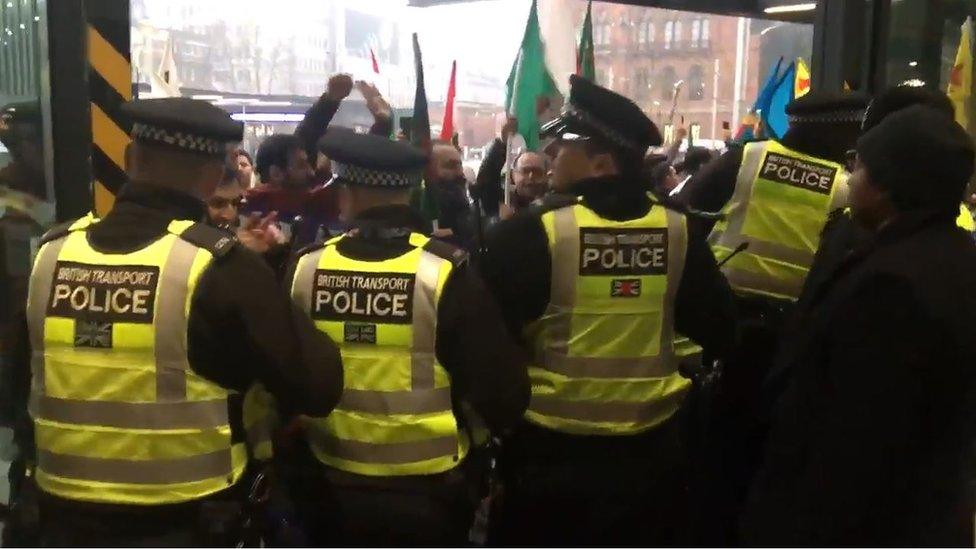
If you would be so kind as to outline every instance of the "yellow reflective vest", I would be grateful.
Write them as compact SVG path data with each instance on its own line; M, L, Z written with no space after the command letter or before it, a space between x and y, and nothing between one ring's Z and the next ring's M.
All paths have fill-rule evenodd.
M27 311L32 351L32 384L30 411L34 423L37 451L37 482L42 490L63 498L111 504L154 505L177 503L200 498L234 485L243 474L248 458L244 444L232 443L227 391L191 371L187 356L187 328L193 293L199 278L215 258L232 247L232 240L205 226L187 221L171 221L167 233L143 248L130 253L113 254L98 252L88 242L86 229L95 221L90 216L46 237L33 267Z
M969 232L976 232L976 221L974 221L973 216L965 204L960 204L960 213L956 220L956 225L961 228Z
M733 196L723 211L725 219L716 224L708 240L719 262L730 256L739 245L748 242L748 248L732 257L722 269L736 293L758 295L794 300L798 297L820 241L821 233L831 211L847 206L847 174L840 164L806 155L789 149L774 140L746 144Z
M548 240L552 266L551 294L548 307L542 317L527 327L526 338L534 343L534 365L529 368L533 396L525 418L535 424L567 434L628 435L651 429L674 415L691 384L679 375L675 348L674 318L676 294L684 266L687 244L686 222L683 215L656 205L642 218L621 222L604 219L581 203L546 212L541 218Z
M444 472L457 466L467 454L470 443L466 434L460 430L452 408L450 378L435 356L438 301L454 265L449 254L439 251L443 245L415 233L408 238L412 248L401 256L381 261L360 261L341 255L336 245L347 236L340 236L301 254L297 262L290 290L295 304L309 314L318 328L339 343L344 369L344 390L337 408L326 418L305 418L305 432L314 455L325 465L357 474L375 476L427 475Z

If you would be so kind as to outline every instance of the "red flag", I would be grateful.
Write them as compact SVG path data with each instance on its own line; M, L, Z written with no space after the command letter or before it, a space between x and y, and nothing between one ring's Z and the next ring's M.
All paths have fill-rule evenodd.
M440 138L443 140L451 140L454 134L454 108L456 89L456 60L452 64L452 69L445 107L445 111Z
M372 64L372 68L375 74L380 74L380 71L377 59L374 52L372 48L370 48L370 55Z

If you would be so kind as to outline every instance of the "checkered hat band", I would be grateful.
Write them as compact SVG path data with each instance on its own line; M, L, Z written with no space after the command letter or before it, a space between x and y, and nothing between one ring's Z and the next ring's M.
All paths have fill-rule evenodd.
M174 147L189 152L218 156L224 155L225 150L225 144L217 139L209 138L184 132L167 130L156 126L136 122L133 126L133 135L136 139Z
M787 120L791 123L860 123L863 119L866 112L862 110L856 111L832 112L814 115L789 115Z
M335 177L342 179L345 183L373 187L386 187L391 188L417 186L421 179L421 172L417 170L408 172L399 172L383 171L332 161L332 170Z
M626 148L637 149L641 148L639 145L588 112L571 103L567 103L562 112L563 117L575 119L598 130L605 138L618 145Z

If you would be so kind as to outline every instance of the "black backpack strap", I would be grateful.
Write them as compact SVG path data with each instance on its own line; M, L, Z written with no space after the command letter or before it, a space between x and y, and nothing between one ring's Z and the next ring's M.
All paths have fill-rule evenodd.
M208 225L204 223L195 223L179 234L180 238L196 246L207 250L217 259L224 257L237 246L238 242L236 236L225 231Z
M428 252L440 258L451 262L455 268L465 264L468 260L468 253L462 249L456 247L448 243L432 238L423 246L423 250Z

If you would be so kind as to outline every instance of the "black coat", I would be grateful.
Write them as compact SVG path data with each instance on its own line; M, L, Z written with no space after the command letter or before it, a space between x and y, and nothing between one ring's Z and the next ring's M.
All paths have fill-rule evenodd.
M778 367L791 371L791 384L772 412L772 427L761 471L754 482L741 523L745 542L750 545L971 545L973 540L973 468L976 464L970 450L976 430L976 266L976 249L968 235L954 226L952 220L907 214L841 261L800 307L800 316L785 343Z

